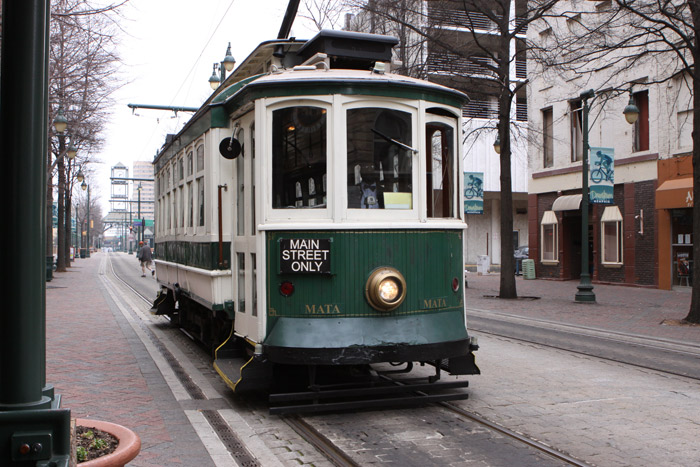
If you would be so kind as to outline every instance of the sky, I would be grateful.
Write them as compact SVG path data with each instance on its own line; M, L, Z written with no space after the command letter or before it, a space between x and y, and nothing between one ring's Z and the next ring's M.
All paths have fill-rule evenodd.
M229 41L237 63L241 63L259 43L276 38L289 0L131 0L122 11L126 19L120 22L121 32L118 52L123 62L115 74L125 84L113 94L115 104L104 136L105 144L98 158L100 162L93 165L95 180L91 181L91 192L99 196L104 216L110 211L110 168L120 162L131 170L132 162L139 160L152 161L168 133L176 133L187 121L192 114L187 112L178 113L176 118L173 112L142 109L132 111L126 104L183 106L198 107L212 92L208 80L212 73L212 64L223 60ZM297 17L290 34L299 38L311 38L317 32L309 22Z

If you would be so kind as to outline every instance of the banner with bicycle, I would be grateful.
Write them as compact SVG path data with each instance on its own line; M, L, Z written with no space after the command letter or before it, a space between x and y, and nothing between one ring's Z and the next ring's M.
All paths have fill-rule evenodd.
M603 148L591 147L589 161L589 202L595 204L614 204L614 148Z
M464 210L465 214L483 214L483 184L484 172L464 172Z

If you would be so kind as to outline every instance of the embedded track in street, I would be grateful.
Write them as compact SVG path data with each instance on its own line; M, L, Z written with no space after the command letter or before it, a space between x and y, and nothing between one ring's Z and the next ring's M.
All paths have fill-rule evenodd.
M525 445L531 452L535 450L559 465L590 466L584 462L574 458L559 450L495 423L449 402L427 403L424 408L429 411L444 409L460 419L475 423L500 436L505 437L519 444ZM353 455L323 434L321 429L315 427L313 421L298 415L283 415L279 418L293 429L301 438L312 446L333 465L341 467L355 467L363 464L353 459ZM247 452L238 436L216 410L206 410L202 413L226 448L239 465L252 466L261 464ZM138 319L139 325L161 354L191 398L198 400L206 397L173 355L149 328L143 319ZM110 274L137 297L139 301L150 306L152 302L145 294L127 280L119 275L110 260ZM372 417L372 412L368 410L358 416L363 417L367 413L368 424Z
M700 380L700 345L689 343L683 343L643 336L634 335L523 317L497 312L467 309L470 332L491 335L565 351L660 372L670 375Z

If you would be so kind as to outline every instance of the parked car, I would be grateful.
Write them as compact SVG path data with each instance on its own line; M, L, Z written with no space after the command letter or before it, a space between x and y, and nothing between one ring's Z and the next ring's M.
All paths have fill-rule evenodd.
M515 270L516 275L522 275L522 259L529 259L529 246L525 245L521 246L514 250Z

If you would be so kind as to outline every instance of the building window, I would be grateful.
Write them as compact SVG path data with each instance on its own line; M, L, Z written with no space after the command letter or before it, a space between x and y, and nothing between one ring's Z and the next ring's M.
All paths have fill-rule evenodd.
M582 100L578 99L570 102L570 114L571 136L571 162L582 161L583 151L583 123Z
M541 244L542 248L541 259L542 262L558 262L558 221L554 211L545 211L541 223Z
M553 108L542 109L543 127L543 164L544 168L553 167L553 145L554 141L553 136Z
M634 103L639 108L639 116L634 125L634 141L633 152L644 151L649 150L649 116L648 95L648 91L642 91L633 94Z
M193 171L193 153L194 152L190 151L187 154L187 176L191 176L194 172Z
M622 217L618 206L606 206L601 219L602 243L602 264L622 264L622 241L623 237L622 232Z
M178 161L178 180L183 180L184 178L184 162L182 158L181 157Z

